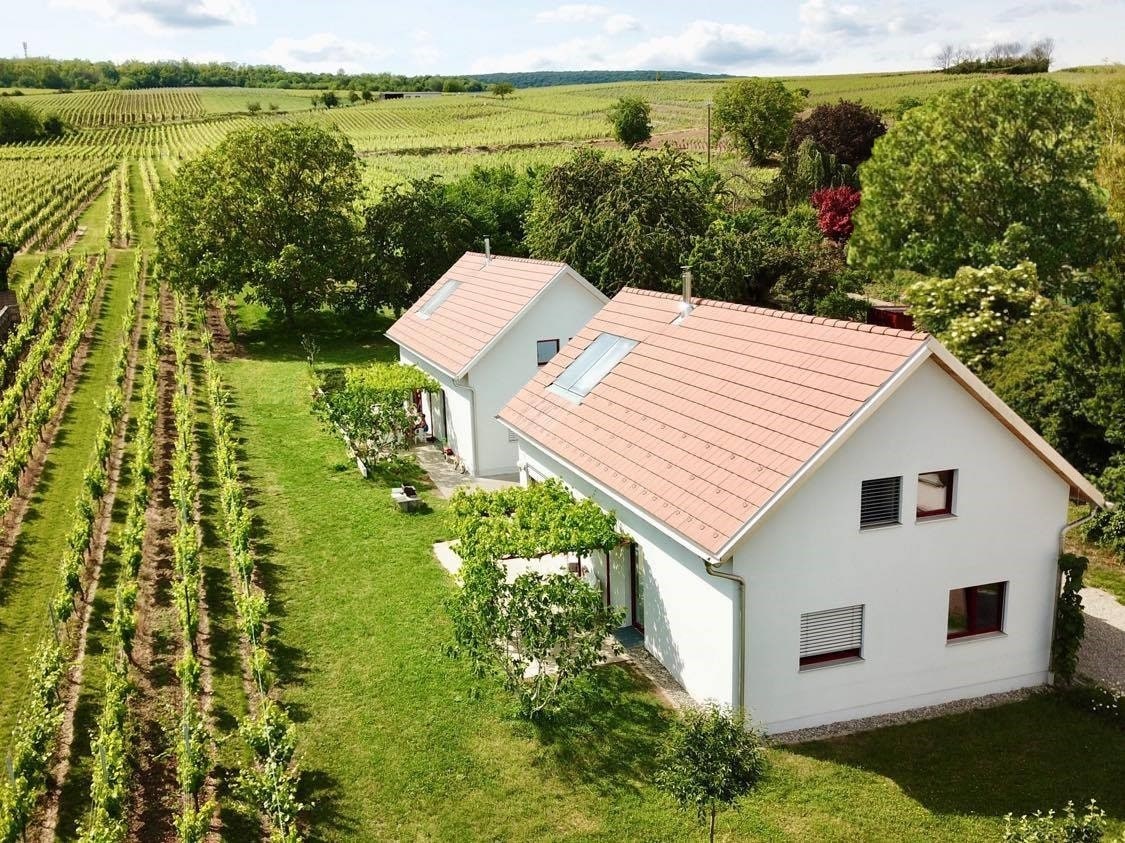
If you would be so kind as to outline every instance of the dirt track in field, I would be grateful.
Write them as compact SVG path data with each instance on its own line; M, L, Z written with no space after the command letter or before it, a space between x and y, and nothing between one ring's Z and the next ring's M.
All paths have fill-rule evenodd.
M154 455L156 461L153 492L147 512L143 556L138 576L137 627L133 648L135 694L131 706L136 729L133 752L135 766L129 812L130 839L157 842L177 840L173 819L179 809L179 790L172 748L180 703L180 689L174 666L179 655L177 618L171 595L174 571L171 540L176 528L176 514L170 498L171 458L176 441L171 402L175 387L175 370L171 349L165 344L161 350ZM170 294L161 290L159 313L162 340L169 337L173 322Z

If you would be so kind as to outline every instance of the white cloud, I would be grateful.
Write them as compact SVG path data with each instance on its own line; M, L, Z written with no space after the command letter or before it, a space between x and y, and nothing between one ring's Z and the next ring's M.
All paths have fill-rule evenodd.
M915 6L908 9L898 4L883 6L868 3L863 5L837 3L832 0L806 0L800 7L799 16L803 29L802 34L806 39L844 37L854 41L892 35L910 35L924 33L933 30L937 22L932 14Z
M639 19L633 16L626 14L612 14L605 19L604 28L607 33L614 35L641 29L641 23Z
M537 23L561 24L588 23L598 21L610 15L611 11L607 6L596 4L564 4L552 9L538 13L535 19Z
M54 6L77 9L92 12L106 19L125 25L136 26L150 32L165 32L181 30L203 29L255 23L255 12L247 0L51 0Z
M792 64L803 64L815 61L821 56L793 37L773 35L746 25L703 20L698 20L691 23L677 35L658 37L644 41L625 51L627 66L642 68L662 68L691 69L716 72L752 71L761 65Z
M433 40L432 34L428 30L419 29L412 34L414 45L411 52L411 56L421 72L433 72L433 68L440 59L441 54Z
M765 66L797 65L814 62L820 58L819 53L806 47L793 37L775 36L745 25L703 20L696 20L677 34L650 38L624 48L603 37L579 38L480 60L473 65L472 72L562 69L681 69L708 72L753 72Z
M386 59L392 53L369 43L350 40L328 33L316 33L300 39L278 38L262 53L262 58L269 63L283 66L287 69L317 72L333 72L341 68L351 73L374 70L374 63Z

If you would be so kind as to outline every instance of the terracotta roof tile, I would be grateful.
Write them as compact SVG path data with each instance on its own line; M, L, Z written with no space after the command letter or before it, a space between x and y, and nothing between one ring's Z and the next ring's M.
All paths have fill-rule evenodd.
M567 264L494 255L488 263L483 253L466 252L409 310L393 324L386 334L388 338L455 376L460 376L483 349L498 336ZM420 318L418 311L450 280L460 281L459 285L428 319Z
M701 301L679 325L679 296L625 288L501 411L499 418L705 551L716 553L922 344L927 335L717 302ZM603 331L638 340L638 345L578 404L554 394L547 387Z

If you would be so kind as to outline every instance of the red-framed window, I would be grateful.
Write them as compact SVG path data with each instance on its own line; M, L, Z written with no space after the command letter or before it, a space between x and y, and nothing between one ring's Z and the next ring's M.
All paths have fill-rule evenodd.
M916 518L920 520L940 516L951 515L953 511L953 499L956 474L955 470L948 470L925 472L918 475L916 506Z
M970 636L1002 631L1007 582L999 582L982 585L954 589L949 592L947 625L947 641Z
M836 662L853 661L861 658L863 637L864 607L862 604L801 614L800 635L799 669Z
M547 364L557 354L560 349L560 339L546 339L537 341L537 364L541 367Z

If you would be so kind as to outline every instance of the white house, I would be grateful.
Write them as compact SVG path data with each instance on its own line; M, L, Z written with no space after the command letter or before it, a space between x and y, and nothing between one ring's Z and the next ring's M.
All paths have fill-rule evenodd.
M466 252L386 333L400 348L400 361L418 366L439 381L441 392L422 396L422 411L431 434L459 456L469 473L481 477L516 473L517 447L514 436L495 419L498 410L554 356L608 300L567 264Z
M520 467L526 483L553 476L615 512L633 544L593 563L608 600L643 634L644 645L697 698L743 707L770 732L779 732L1046 683L1058 583L1057 560L1069 498L1105 505L1098 491L929 335L625 288L501 411L499 419L520 437Z

